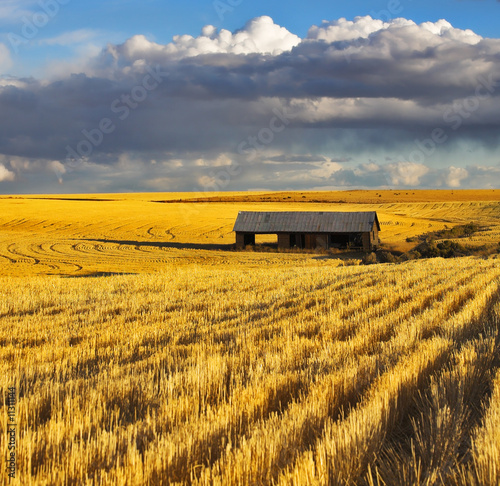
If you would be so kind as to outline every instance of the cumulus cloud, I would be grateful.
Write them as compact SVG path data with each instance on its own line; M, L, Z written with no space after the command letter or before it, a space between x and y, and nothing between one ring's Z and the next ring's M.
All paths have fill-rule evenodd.
M184 79L184 90L179 86L177 92L191 95L194 88L208 96L218 96L221 92L217 85L222 82L228 93L240 96L289 96L308 98L321 96L331 98L396 98L428 103L440 99L447 100L470 95L477 85L478 75L500 75L495 57L500 49L500 41L496 39L484 39L470 31L455 29L447 21L429 22L419 25L404 19L396 19L386 23L369 17L358 17L353 22L343 19L311 28L307 38L302 40L276 24L268 16L251 20L242 30L233 33L206 25L199 37L176 36L171 44L161 45L150 41L140 34L119 45L110 45L87 68L88 73L109 78L142 73L148 65L159 63L172 69L172 80Z
M388 28L390 24L367 16L365 17L357 17L352 21L342 18L338 20L328 21L323 21L320 26L312 26L309 30L307 37L308 39L321 40L330 43L341 41L350 41L362 38L368 38L370 34ZM399 23L403 22L409 26L412 22L401 19L398 19L392 23Z
M312 27L304 40L277 24L269 16L250 20L241 30L231 32L206 25L198 37L180 35L164 46L138 34L120 45L110 44L99 53L52 70L53 79L0 77L0 153L11 156L10 171L20 180L22 174L37 170L70 188L72 184L90 184L91 176L103 179L92 188L140 186L144 189L169 183L169 190L188 189L214 177L205 170L223 170L235 162L245 168L245 176L231 180L232 188L265 187L282 182L290 187L329 184L333 186L407 185L416 186L439 184L458 188L483 178L472 156L463 155L462 147L472 141L490 154L484 165L496 177L494 161L500 159L500 39L485 39L471 31L456 29L445 20L418 24L405 18L385 22L367 17L336 20ZM93 32L77 31L41 42L54 45L65 42L85 42ZM460 153L462 163L445 164L448 156ZM387 165L372 161L378 157L390 157ZM70 152L77 155L72 164L65 160ZM437 142L432 137L438 127L442 133ZM33 161L44 161L38 167Z
M459 167L449 166L448 173L446 178L446 182L449 187L457 188L461 186L462 181L468 178L469 174L467 170L463 168Z
M113 59L133 63L139 60L153 60L157 62L194 57L209 54L235 54L239 55L256 53L263 54L277 55L290 50L302 41L299 37L291 33L285 28L278 25L268 16L263 16L249 21L244 28L233 33L225 29L217 30L215 26L208 25L203 28L200 36L180 35L174 36L173 42L166 45L162 45L149 41L144 35L137 35L128 40L124 44L117 46L109 46L107 52Z
M399 162L392 164L388 164L385 168L390 179L390 183L397 186L401 185L406 186L419 186L422 177L426 175L429 171L429 169L426 165L409 162Z
M0 182L5 181L13 181L15 178L15 174L11 171L8 170L4 165L0 164Z
M319 26L312 26L308 33L307 39L322 40L328 43L353 41L374 38L384 30L398 36L419 32L423 44L435 44L439 41L427 34L446 40L475 45L481 41L482 37L469 30L456 29L450 23L443 19L436 22L425 22L419 25L412 21L402 18L397 18L386 22L367 16L363 17L356 17L352 22L344 18L330 22L325 21ZM415 44L416 39L413 38L411 44ZM367 45L359 43L358 46Z

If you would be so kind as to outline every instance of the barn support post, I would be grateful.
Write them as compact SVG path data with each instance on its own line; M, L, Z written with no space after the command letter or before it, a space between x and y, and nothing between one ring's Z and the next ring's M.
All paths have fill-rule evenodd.
M327 234L317 234L316 237L316 247L319 247L324 249L328 249L329 245L328 246L328 241L329 239Z
M371 233L363 233L362 237L363 245L363 250L367 252L369 252L372 250L371 237Z
M244 234L242 233L237 233L236 236L236 248L239 249L243 249L245 245L244 244Z
M248 245L255 245L255 234L238 232L237 234L236 232L236 248L239 249L243 249Z
M286 233L279 233L278 236L278 248L283 249L289 249L290 247L290 234Z

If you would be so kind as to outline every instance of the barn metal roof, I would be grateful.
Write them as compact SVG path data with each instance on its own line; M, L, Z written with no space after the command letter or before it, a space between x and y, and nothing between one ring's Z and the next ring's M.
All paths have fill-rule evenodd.
M368 232L372 231L375 222L380 231L380 226L376 212L245 212L243 211L239 213L232 231L239 232L257 233L264 234L285 232L316 233L337 233Z

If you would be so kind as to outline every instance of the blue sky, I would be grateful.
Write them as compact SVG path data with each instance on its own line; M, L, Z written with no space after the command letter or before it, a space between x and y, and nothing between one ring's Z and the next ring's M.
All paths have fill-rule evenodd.
M157 0L2 0L0 7L0 193L25 192L93 192L98 191L291 189L373 187L499 187L500 163L498 106L500 81L499 0L402 0L333 2L329 1L194 0L189 2ZM126 108L121 100L129 93L139 97L140 85L151 69L159 69L166 74L145 99ZM291 113L277 130L268 128L279 110ZM88 134L99 133L102 120L111 120L114 130L90 140Z

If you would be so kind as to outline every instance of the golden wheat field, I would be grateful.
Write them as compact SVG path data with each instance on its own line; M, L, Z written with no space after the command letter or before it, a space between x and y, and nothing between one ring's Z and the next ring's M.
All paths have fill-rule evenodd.
M0 447L3 461L0 484L27 485L146 485L169 484L234 485L498 485L500 481L500 256L417 260L396 264L361 265L357 255L233 251L232 226L239 210L377 210L382 227L381 238L387 248L408 248L407 238L473 221L482 229L464 241L471 245L497 244L500 239L500 191L420 191L353 191L349 193L256 193L211 195L155 194L0 198L0 358L1 374ZM7 459L15 454L15 478L9 478Z

